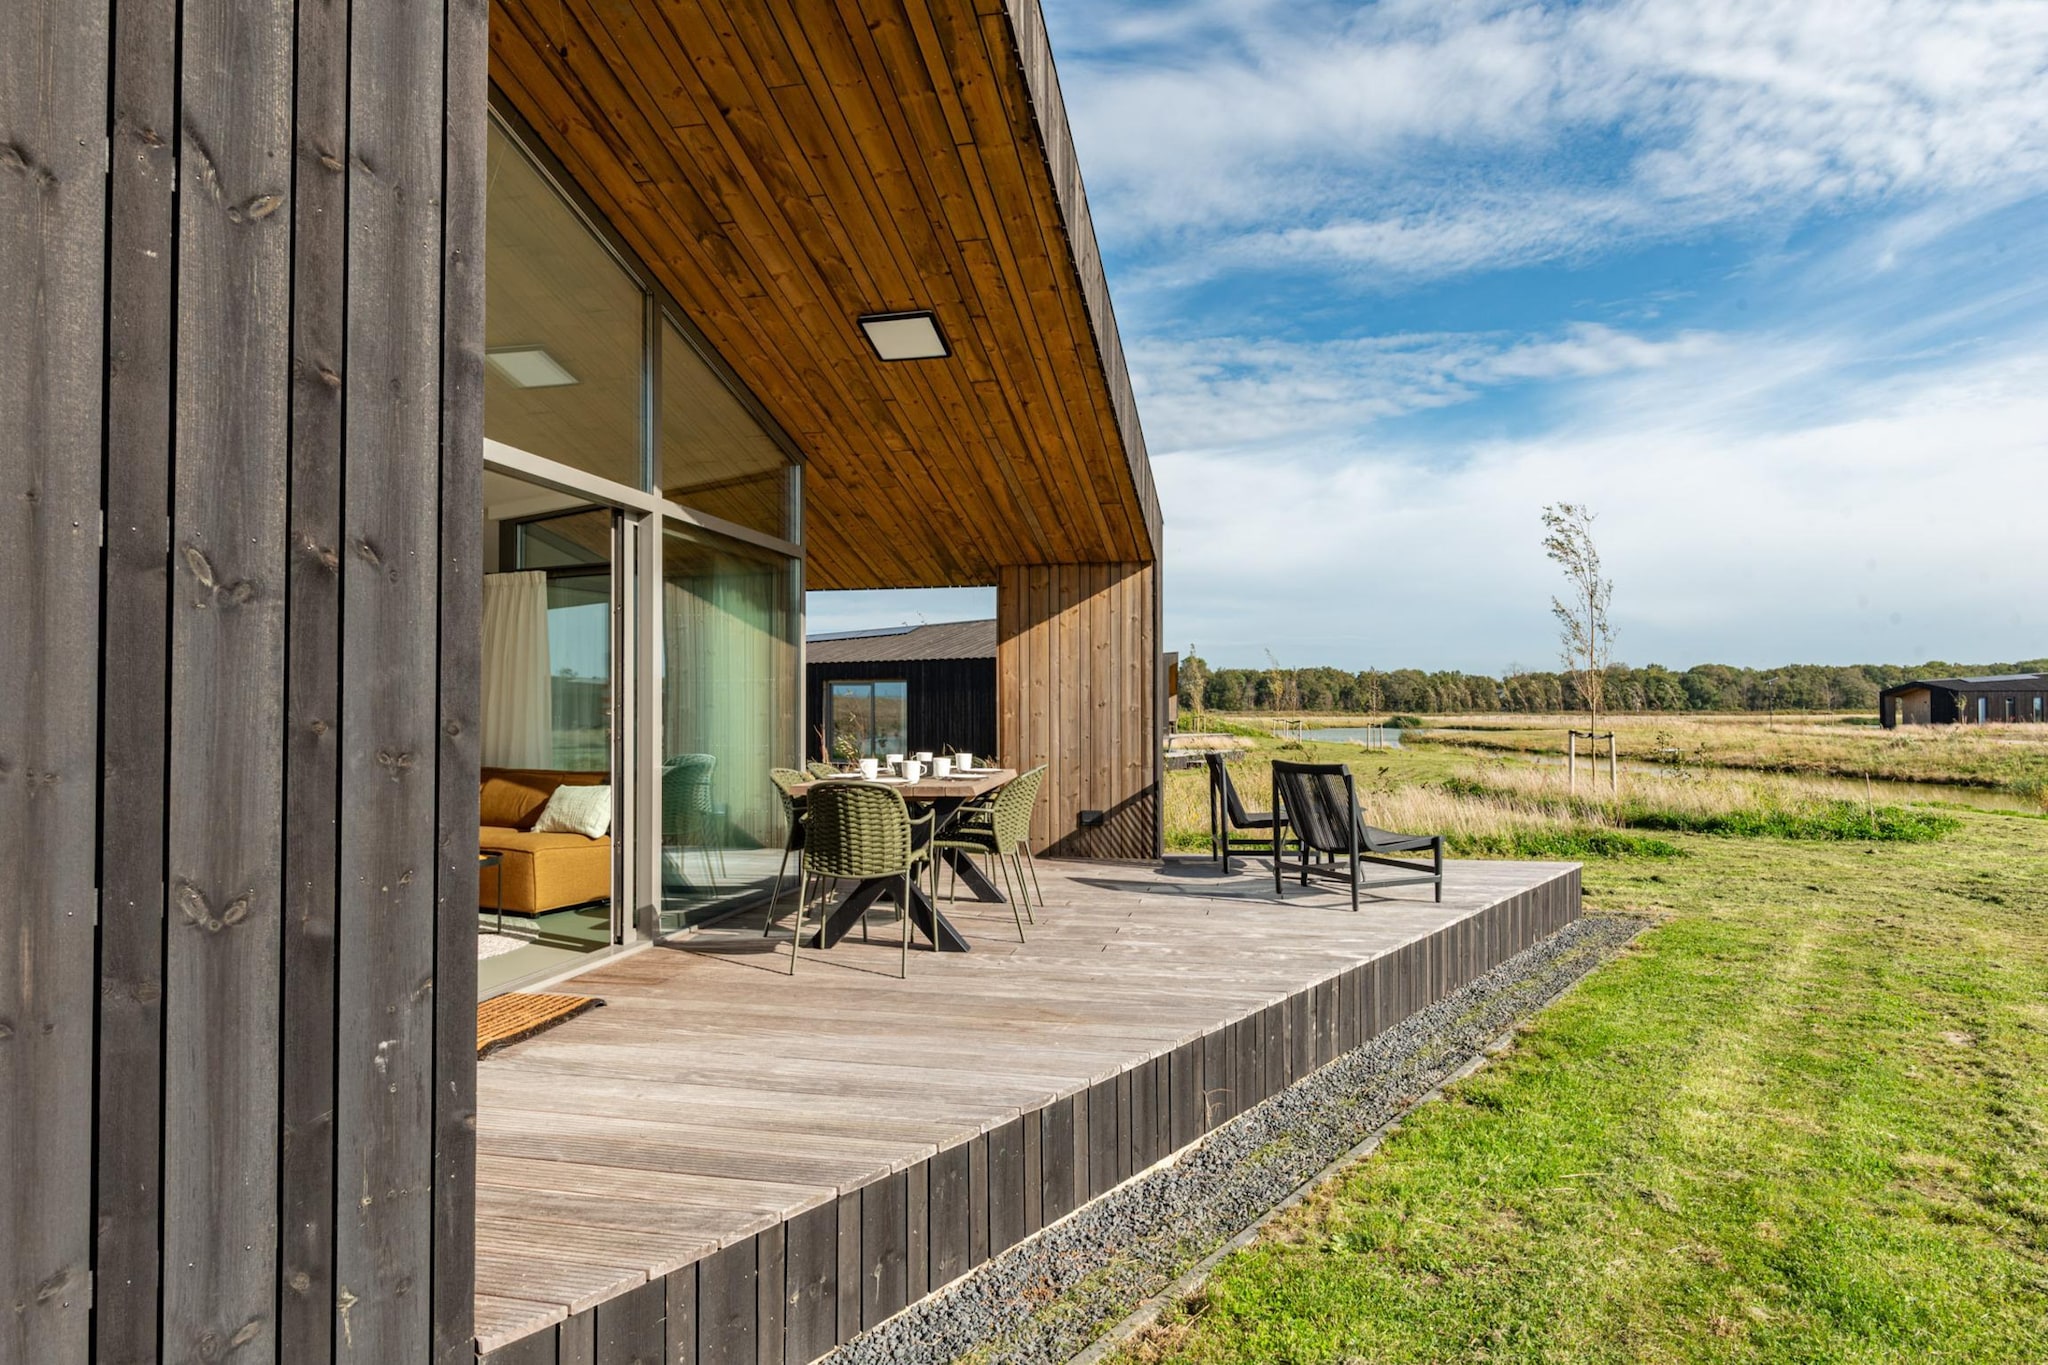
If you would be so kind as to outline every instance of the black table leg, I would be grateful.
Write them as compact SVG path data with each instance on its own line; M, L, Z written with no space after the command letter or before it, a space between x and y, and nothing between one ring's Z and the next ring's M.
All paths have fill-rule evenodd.
M819 932L822 940L815 938L805 946L832 948L846 936L877 899L886 896L893 901L900 898L903 883L900 876L865 880L827 912ZM910 914L912 925L942 952L971 952L970 944L931 902L922 884L912 879Z

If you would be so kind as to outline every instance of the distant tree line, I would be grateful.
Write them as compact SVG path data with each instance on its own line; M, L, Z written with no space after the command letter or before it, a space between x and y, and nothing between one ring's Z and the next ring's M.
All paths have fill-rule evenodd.
M1180 661L1180 704L1183 710L1290 711L1363 714L1530 713L1584 711L1587 705L1573 674L1515 669L1500 677L1451 671L1426 672L1418 669L1350 671L1327 667L1213 668L1192 652ZM1619 712L1876 711L1879 690L1915 678L2048 671L2048 658L2009 663L1968 665L1936 661L1918 666L1797 664L1763 670L1708 663L1678 672L1656 664L1638 668L1612 663L1603 672L1604 710Z

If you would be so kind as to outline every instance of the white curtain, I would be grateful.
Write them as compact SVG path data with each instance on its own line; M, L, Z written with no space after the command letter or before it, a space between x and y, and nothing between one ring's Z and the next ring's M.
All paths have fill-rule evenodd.
M484 574L482 653L482 763L489 767L546 768L553 765L546 574L538 571Z

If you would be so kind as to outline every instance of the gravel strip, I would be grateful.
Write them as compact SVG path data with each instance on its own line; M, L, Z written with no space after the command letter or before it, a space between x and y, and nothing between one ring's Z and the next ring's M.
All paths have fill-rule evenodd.
M1204 1137L1172 1164L1146 1172L824 1358L828 1365L939 1365L965 1358L988 1365L1052 1365L1067 1361L1118 1322L1479 1055L1490 1041L1561 994L1643 928L1643 920L1589 913L1549 938Z

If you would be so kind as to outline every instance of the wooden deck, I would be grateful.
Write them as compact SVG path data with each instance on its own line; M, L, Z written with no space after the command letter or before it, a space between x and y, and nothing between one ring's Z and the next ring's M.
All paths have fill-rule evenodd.
M807 954L787 977L787 937L761 938L759 915L591 971L569 987L608 1005L480 1063L477 1345L501 1365L578 1360L810 1361L1577 917L1578 868L1555 864L1453 863L1440 906L1420 887L1395 888L1354 916L1338 891L1290 885L1284 903L1274 901L1269 864L1242 859L1228 881L1209 862L1040 864L1049 906L1019 945L1007 906L963 905L955 918L975 946L969 955L913 953L908 981L897 979L897 928L878 911L873 941Z

